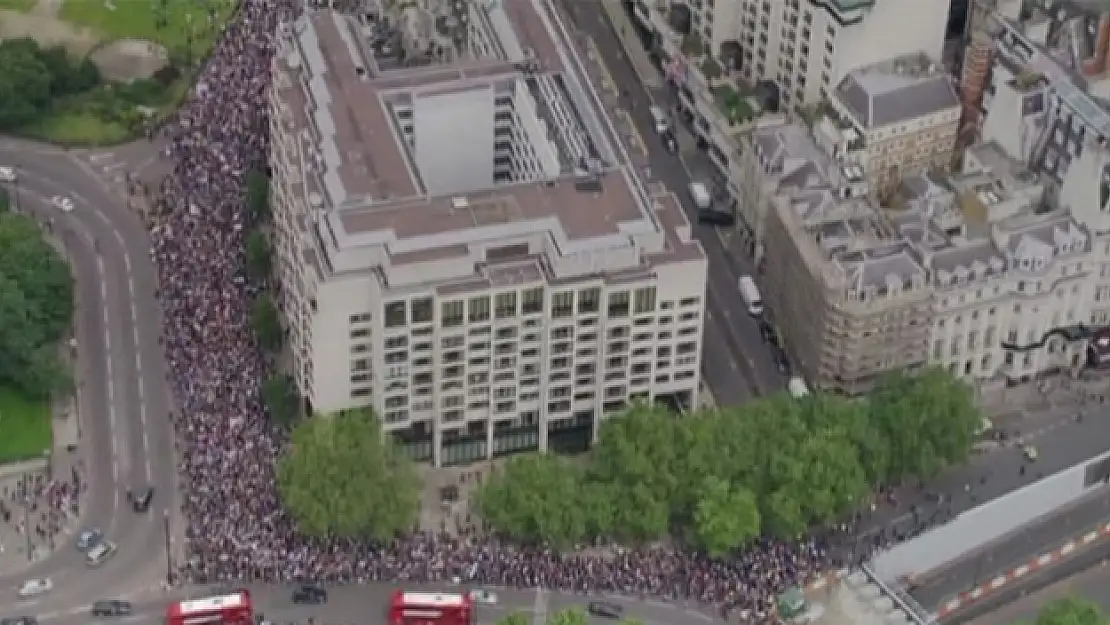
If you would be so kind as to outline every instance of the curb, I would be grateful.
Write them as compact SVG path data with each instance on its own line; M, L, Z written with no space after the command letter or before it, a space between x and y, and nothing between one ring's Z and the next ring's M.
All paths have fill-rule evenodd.
M1043 568L1048 568L1059 561L1067 558L1080 549L1084 548L1101 539L1110 538L1110 521L1104 523L1080 536L1075 537L1056 549L1042 554L1026 563L999 575L990 580L967 591L959 593L956 597L944 603L937 611L937 617L942 619L996 592Z

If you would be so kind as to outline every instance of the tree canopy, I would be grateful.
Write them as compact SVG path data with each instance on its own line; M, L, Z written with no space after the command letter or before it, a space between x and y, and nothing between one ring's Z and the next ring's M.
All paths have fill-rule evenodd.
M269 196L269 180L264 171L255 169L248 172L245 177L246 205L248 214L253 222L260 223L267 221L270 215Z
M572 607L550 613L546 619L546 625L588 625L592 622L584 609L577 607ZM532 616L521 612L513 612L497 620L495 625L531 625L534 621ZM617 625L643 625L641 621L634 619L621 619Z
M1106 625L1110 625L1110 619L1097 603L1087 599L1076 597L1066 597L1048 603L1044 605L1031 625Z
M294 425L301 411L300 406L302 399L296 388L295 382L289 375L273 375L264 381L261 388L261 394L264 404L274 422L283 425Z
M474 494L475 507L490 525L508 537L564 545L604 536L639 543L669 536L682 538L713 555L722 555L766 533L792 539L816 526L841 520L866 501L877 486L915 476L928 476L969 456L973 433L981 418L967 385L940 369L929 369L915 376L896 376L883 380L877 392L863 401L818 392L799 400L784 393L734 407L696 412L681 419L659 406L636 405L602 423L598 442L586 458L571 460L547 453L513 457L504 469L491 475Z
M256 229L251 231L246 237L245 253L246 267L250 278L257 283L265 282L270 275L272 270L271 246L265 232Z
M398 531L412 527L417 518L420 484L411 461L396 449L390 440L383 438L379 421L369 409L361 409L314 417L303 421L293 429L290 450L278 463L277 481L281 495L301 531L313 537L369 537L381 540L392 537Z
M53 101L88 92L102 83L101 73L89 58L75 58L62 46L43 47L30 38L17 38L0 41L0 67L5 68L0 74L0 131L18 129L36 120L52 106Z
M74 300L73 280L68 266L61 256L44 238L36 223L31 218L4 211L0 216L0 384L11 385L29 396L40 398L67 387L72 381L58 351L58 342L68 330L72 319Z
M251 308L251 324L259 343L264 349L274 352L280 350L284 339L284 334L278 310L271 296L264 293L255 298Z

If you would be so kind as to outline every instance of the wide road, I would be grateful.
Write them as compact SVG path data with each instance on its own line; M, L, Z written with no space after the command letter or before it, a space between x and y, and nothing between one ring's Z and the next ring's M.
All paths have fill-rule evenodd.
M268 620L278 623L304 622L311 616L323 625L354 625L384 621L391 593L401 586L386 584L329 588L329 603L318 606L293 605L290 599L291 586L248 586L259 612ZM514 612L528 615L532 621L542 625L550 614L569 608L584 608L589 598L582 596L558 595L543 591L523 591L494 589L498 599L497 605L479 607L479 622L483 625L491 625L501 618ZM625 616L640 620L647 625L702 625L715 619L710 612L699 608L648 601L636 601L621 597L599 597L622 605ZM110 622L145 623L164 623L165 608L169 600L201 595L211 591L198 589L187 595L179 593L160 595L149 594L135 600L135 615L125 619L114 619ZM38 614L38 619L61 625L88 625L87 608ZM442 590L446 592L461 592L458 587L427 587L404 585L406 590Z
M1031 622L1044 604L1064 597L1081 597L1095 601L1110 614L1110 544L1106 544L1067 561L1059 566L1044 570L1040 575L1031 576L1022 584L1008 585L1008 590L981 600L964 611L958 612L945 622L950 624L967 623L974 625L1008 625L1021 622Z
M694 204L688 193L688 185L692 180L711 181L704 173L712 171L712 165L704 154L692 148L673 155L666 150L655 131L648 107L657 100L665 111L671 108L666 90L649 90L643 86L625 54L600 2L591 3L568 1L562 3L578 31L592 38L615 84L624 94L621 100L643 139L651 164L651 178L662 182L677 194L685 207L694 235L703 244L709 263L706 326L703 354L704 377L720 405L730 405L743 402L754 393L767 394L784 390L786 383L761 336L756 322L749 314L737 286L740 275L755 275L753 264L746 256L730 249L722 232L712 226L698 224ZM678 143L693 145L689 136L683 136ZM676 132L685 133L684 129L676 128Z
M1105 523L1110 517L1110 493L1100 493L1099 495L1067 509L1055 512L1033 524L1017 531L1001 540L983 546L974 552L939 570L931 571L927 581L911 593L920 604L930 610L935 610L957 594L989 581L1002 572L1007 572L1032 561L1046 552L1060 547L1071 539Z
M94 599L156 586L165 576L163 510L174 510L174 455L165 372L159 339L161 322L155 297L156 284L145 227L118 196L113 195L64 151L9 139L0 139L0 165L17 167L19 182L8 189L18 210L35 216L65 249L75 273L78 407L82 431L80 452L85 459L89 496L83 507L83 524L101 529L120 547L115 557L98 570L87 570L79 553L71 545L61 545L53 556L15 574L0 575L0 603L4 612L45 611L86 605ZM48 575L56 585L52 595L31 601L19 601L15 591L24 579ZM153 504L148 514L133 513L124 497L126 489L149 484L157 488ZM53 195L67 195L75 201L75 211L63 213L49 204Z

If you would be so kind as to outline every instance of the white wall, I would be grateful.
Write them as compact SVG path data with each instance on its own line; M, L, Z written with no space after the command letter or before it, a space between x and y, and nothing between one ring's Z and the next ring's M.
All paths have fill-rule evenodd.
M418 94L414 96L415 160L430 195L446 195L491 188L493 178L494 106L495 92L491 86L458 93L432 95Z

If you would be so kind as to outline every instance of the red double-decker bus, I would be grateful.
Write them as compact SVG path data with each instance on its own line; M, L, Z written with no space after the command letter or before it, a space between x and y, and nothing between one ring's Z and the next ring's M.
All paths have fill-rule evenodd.
M390 625L476 625L477 621L473 601L468 595L452 593L418 592L409 592L398 590L393 595L389 611Z
M254 612L250 595L245 589L230 593L174 602L168 606L166 614L166 625L215 625L219 624L236 625L253 625Z

